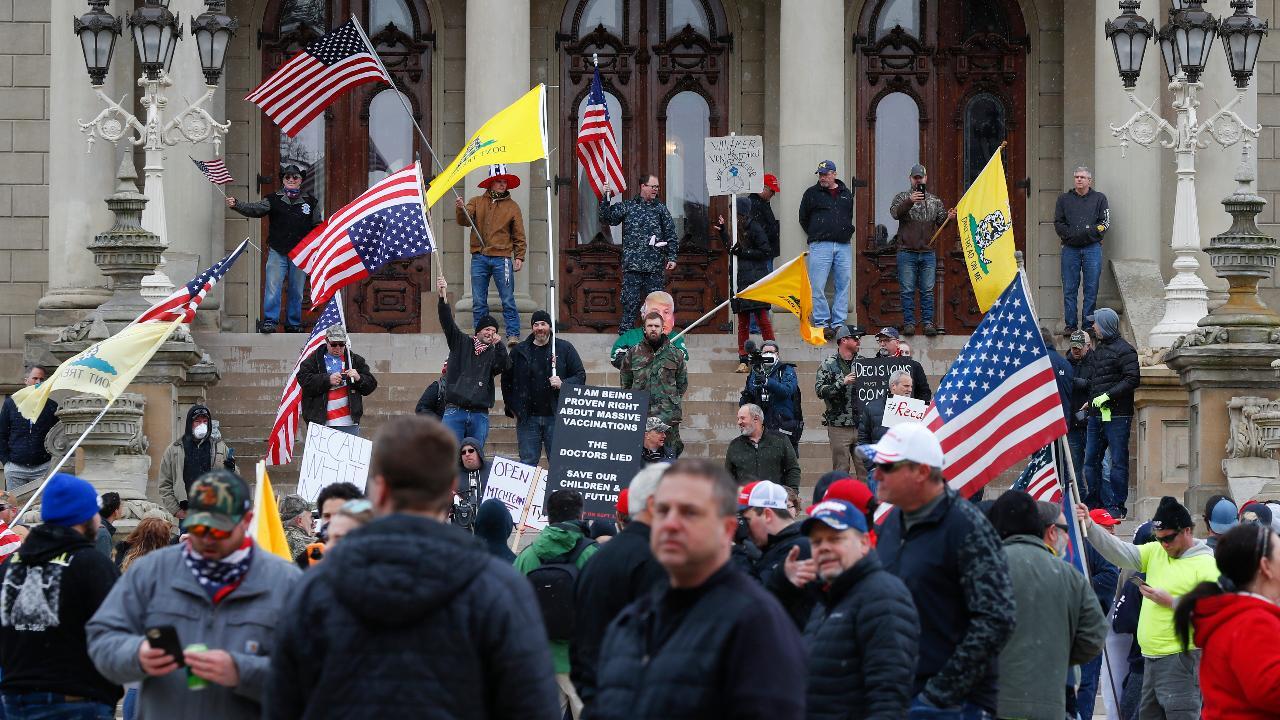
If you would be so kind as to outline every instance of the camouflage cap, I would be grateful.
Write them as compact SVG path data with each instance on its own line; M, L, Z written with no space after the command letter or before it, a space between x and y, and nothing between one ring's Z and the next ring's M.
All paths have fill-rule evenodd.
M290 494L281 499L279 506L279 512L282 523L287 523L302 514L311 510L311 505L306 499L299 495L295 494Z
M223 469L217 469L204 474L193 483L188 492L189 508L185 526L203 525L226 531L231 531L251 508L251 499L248 485L240 476Z
M646 432L669 432L670 426L662 421L659 417L651 416L647 418L646 428Z

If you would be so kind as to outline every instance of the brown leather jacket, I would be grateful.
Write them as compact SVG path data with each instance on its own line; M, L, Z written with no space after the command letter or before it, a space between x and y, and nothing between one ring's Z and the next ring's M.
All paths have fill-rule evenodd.
M493 257L511 257L524 261L526 252L526 240L522 215L519 205L506 193L496 198L487 193L469 199L465 208L474 220L483 238L483 243L473 228L470 234L470 252ZM464 227L471 225L463 211L455 208L456 223Z

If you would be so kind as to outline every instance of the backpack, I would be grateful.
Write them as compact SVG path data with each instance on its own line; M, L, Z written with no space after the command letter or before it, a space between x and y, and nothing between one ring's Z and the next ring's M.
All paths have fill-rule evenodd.
M576 562L583 552L596 542L584 535L580 537L569 552L558 556L544 559L541 565L527 574L537 598L548 637L551 641L569 641L573 635L575 623L574 611L576 582L580 572Z

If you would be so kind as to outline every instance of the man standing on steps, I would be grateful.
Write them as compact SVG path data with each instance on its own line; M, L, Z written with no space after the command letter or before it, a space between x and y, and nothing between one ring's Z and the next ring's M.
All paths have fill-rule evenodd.
M817 167L818 182L804 191L799 210L799 222L807 237L808 247L807 267L811 285L813 310L812 325L823 328L827 339L835 336L839 327L843 326L847 315L852 270L853 206L853 194L838 177L835 161L823 160ZM828 278L833 279L834 295L829 304L825 293Z
M612 191L607 188L598 208L599 221L606 226L623 225L622 260L623 281L621 294L622 314L619 324L619 333L624 334L635 325L642 296L662 290L665 283L665 273L675 269L679 246L673 219L666 205L657 198L660 186L657 175L642 175L638 196L620 203L612 203Z
M489 432L489 412L495 401L495 378L510 367L510 358L506 347L502 345L496 321L490 316L484 316L478 324L475 335L468 335L459 329L447 301L447 283L442 276L437 278L439 320L449 348L446 381L446 406L443 422L454 434L459 444L468 437L473 438L483 447Z
M774 433L766 433L764 425L764 412L759 406L749 403L738 408L737 419L740 435L730 443L726 454L725 467L739 485L755 480L768 480L788 487L798 492L801 478L801 470L796 454L788 439Z
M903 316L903 334L910 336L915 334L915 315L916 291L919 290L921 318L925 335L934 336L938 332L934 323L934 291L936 280L936 253L931 242L937 229L956 216L956 209L947 210L940 198L926 191L927 172L923 164L912 165L909 175L910 190L898 193L891 202L890 214L899 224L897 239L899 247L896 258Z
M815 387L815 392L826 404L822 422L827 428L833 469L850 474L852 467L850 448L857 440L857 427L861 418L861 403L857 397L858 380L854 364L860 345L861 330L856 331L847 326L841 326L835 337L837 352L822 362L817 372Z
M162 457L158 477L158 490L163 508L181 521L186 517L188 506L188 492L191 485L203 475L213 469L224 468L234 472L233 452L220 437L214 435L212 413L207 406L197 403L188 410L183 433L165 451Z
M678 426L682 419L682 400L688 384L685 356L669 340L663 329L663 318L658 312L651 312L645 319L645 340L627 351L622 360L620 377L622 389L644 390L649 393L649 413L668 425L665 446L678 458L684 449Z
M1077 300L1082 277L1084 287L1083 310L1080 314L1087 320L1094 312L1103 259L1102 244L1104 234L1110 227L1109 205L1105 195L1092 189L1092 173L1087 167L1079 166L1074 171L1073 188L1059 196L1055 208L1055 229L1061 240L1061 269L1064 297L1064 335L1069 336L1077 330Z
M575 347L567 341L557 337L553 351L551 343L551 316L546 310L538 310L532 314L531 335L511 350L511 366L502 375L502 389L506 414L515 418L520 463L536 465L544 448L549 460L552 455L554 421L561 387L565 384L585 384L586 373Z
M928 403L932 399L932 393L927 376L921 363L902 351L905 344L900 341L899 331L893 327L885 327L875 336L880 348L879 355L898 359L908 365L912 380L911 397Z
M520 177L506 172L505 164L490 165L489 174L478 185L485 193L471 198L465 205L460 197L455 199L455 219L458 225L471 228L470 237L473 324L478 332L480 320L488 315L488 291L491 278L497 287L501 302L509 348L520 341L520 320L514 296L515 274L522 269L526 251L526 240L521 209L509 192L520 185Z
M377 381L363 357L347 349L348 338L345 329L340 325L333 325L326 330L326 346L318 348L299 366L298 380L302 393L302 418L308 422L318 423L349 434L359 435L359 426L363 413L363 397L372 393L377 388Z

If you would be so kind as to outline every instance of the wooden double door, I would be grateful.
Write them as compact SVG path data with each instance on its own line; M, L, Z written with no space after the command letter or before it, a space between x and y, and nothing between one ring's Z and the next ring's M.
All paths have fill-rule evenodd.
M1030 42L1018 4L1013 0L877 0L866 4L853 42L858 56L856 137L857 318L865 328L902 324L902 312L894 238L899 224L888 213L893 195L909 188L908 171L917 161L928 169L928 190L953 208L1003 140L1009 142L1004 153L1017 248L1025 251L1026 203L1030 185L1026 170L1026 71ZM968 333L981 321L953 221L937 238L936 251L935 323L947 332Z

